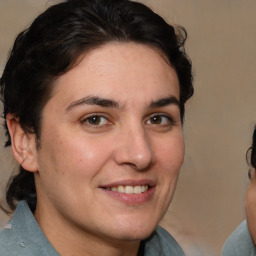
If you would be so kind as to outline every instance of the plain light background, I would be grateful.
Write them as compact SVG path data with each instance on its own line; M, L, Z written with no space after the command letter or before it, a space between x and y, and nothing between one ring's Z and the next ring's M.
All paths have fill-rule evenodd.
M187 105L186 118L184 128L186 147L185 161L181 171L175 197L161 224L170 231L183 247L188 256L216 256L221 255L221 247L228 236L241 221L244 217L243 201L248 183L247 178L248 167L245 158L246 149L250 146L253 128L256 123L256 35L256 1L252 0L144 0L144 2L165 18L169 23L182 25L187 29L188 37L186 46L187 52L193 63L195 94ZM8 52L17 33L26 28L39 13L51 5L54 1L40 0L0 0L0 74L2 73ZM1 132L0 161L0 196L3 195L4 188L9 176L16 166L9 149L4 149L4 133L2 128ZM7 219L2 213L0 219L0 224Z

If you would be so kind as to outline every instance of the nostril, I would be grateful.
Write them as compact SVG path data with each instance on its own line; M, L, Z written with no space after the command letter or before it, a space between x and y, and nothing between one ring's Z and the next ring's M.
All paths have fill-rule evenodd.
M131 163L127 162L122 164L126 165L135 170L143 172L143 171L147 171L148 170L152 167L154 163L151 160L150 162L142 164L143 163Z
M129 166L134 169L138 169L137 168L136 164L128 162L124 162L123 164Z

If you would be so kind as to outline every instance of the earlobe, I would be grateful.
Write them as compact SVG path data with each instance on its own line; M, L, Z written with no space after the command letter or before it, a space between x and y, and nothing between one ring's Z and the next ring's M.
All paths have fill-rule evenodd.
M35 172L38 170L37 161L37 156L36 141L35 134L28 133L24 131L20 124L18 119L16 118L11 114L7 114L7 115L6 119L9 132L11 137L11 141L12 151L15 158L18 163L26 170L31 172Z

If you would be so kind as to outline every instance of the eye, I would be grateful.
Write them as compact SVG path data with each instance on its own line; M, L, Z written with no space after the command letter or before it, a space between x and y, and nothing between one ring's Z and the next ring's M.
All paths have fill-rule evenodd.
M103 126L109 124L109 122L107 118L103 116L99 115L92 115L85 117L82 121L82 123L87 125L90 126Z
M155 114L151 115L149 119L146 122L146 124L167 126L170 125L172 125L174 122L172 118L166 115L162 114Z

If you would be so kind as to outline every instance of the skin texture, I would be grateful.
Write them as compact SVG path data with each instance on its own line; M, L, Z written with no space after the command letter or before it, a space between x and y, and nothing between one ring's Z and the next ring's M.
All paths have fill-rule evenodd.
M179 99L179 82L175 71L159 51L149 46L133 43L110 43L82 55L76 66L57 80L52 96L43 110L40 143L40 148L36 147L34 134L25 134L19 126L19 122L9 115L8 124L12 138L14 155L19 163L27 170L35 173L38 201L35 217L49 240L61 255L100 255L103 250L105 255L136 255L141 240L150 235L165 213L173 196L180 168L184 155L184 141L179 107L177 103ZM135 184L151 184L151 189L143 195L133 196L110 192L104 189L112 184L118 185ZM99 107L99 98L109 99L101 102Z
M254 244L256 244L256 225L255 221L256 217L256 179L255 170L253 170L249 173L251 173L251 181L248 188L245 199L245 204L246 216L248 227L249 230L253 240Z

